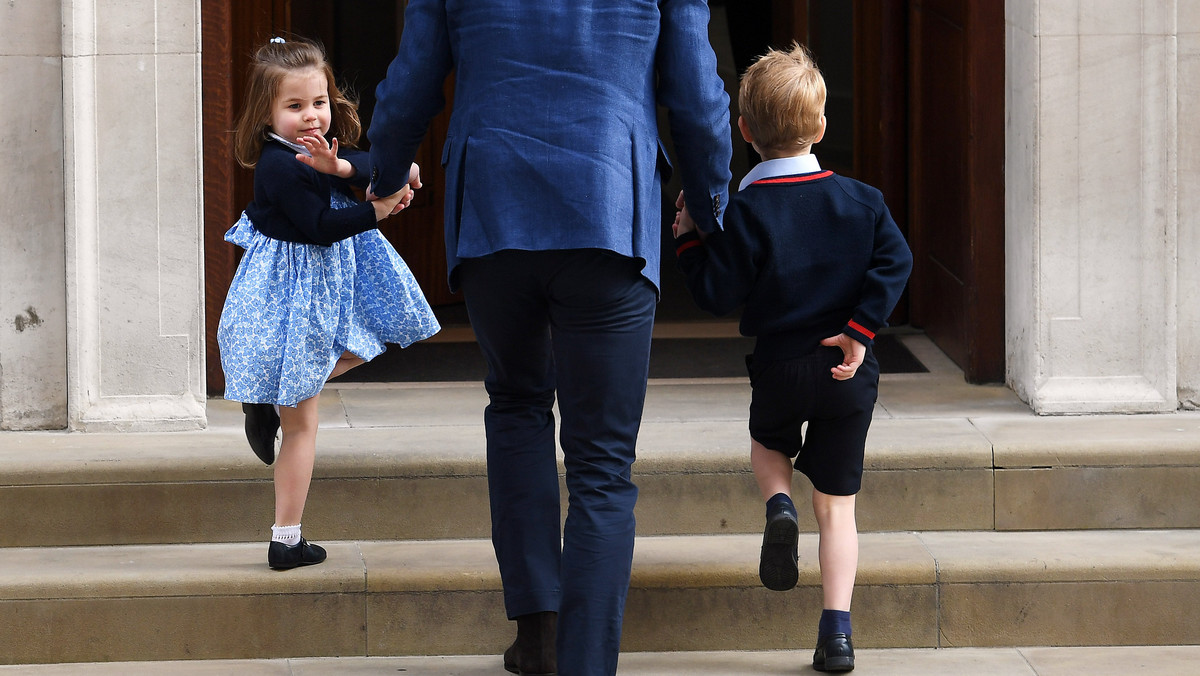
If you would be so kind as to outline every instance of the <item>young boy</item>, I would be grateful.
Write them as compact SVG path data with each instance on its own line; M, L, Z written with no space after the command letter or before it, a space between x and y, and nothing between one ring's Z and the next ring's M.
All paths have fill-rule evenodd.
M786 52L771 50L748 69L740 84L738 129L764 160L748 173L725 213L723 231L698 233L681 199L674 229L679 261L694 299L704 309L722 316L742 305L741 334L757 337L753 355L746 358L753 392L749 418L752 469L766 504L766 523L760 555L760 579L768 589L785 591L797 583L798 516L790 495L793 466L811 479L813 507L819 530L819 559L824 601L813 665L817 671L851 671L854 667L849 610L859 554L854 499L861 486L865 441L877 394L879 369L870 347L877 330L884 326L908 279L913 257L877 189L821 169L810 148L824 136L826 88L821 74L804 48L795 44Z

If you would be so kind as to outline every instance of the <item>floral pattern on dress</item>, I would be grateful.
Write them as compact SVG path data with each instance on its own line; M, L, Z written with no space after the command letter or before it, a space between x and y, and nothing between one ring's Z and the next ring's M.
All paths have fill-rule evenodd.
M245 213L225 235L225 240L246 249L229 289L216 333L226 382L225 399L292 406L319 393L341 354L348 351L369 362L384 351L388 342L405 347L436 334L441 329L415 278L401 257L376 228L327 246L280 241L259 233ZM335 191L331 200L332 208L345 208L356 203Z

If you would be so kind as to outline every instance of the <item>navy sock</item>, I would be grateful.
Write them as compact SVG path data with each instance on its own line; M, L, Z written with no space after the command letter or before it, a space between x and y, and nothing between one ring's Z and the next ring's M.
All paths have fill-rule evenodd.
M770 518L772 514L776 513L780 510L786 509L794 513L796 512L794 504L788 495L784 493L777 493L766 502L767 518Z
M823 609L819 623L818 638L823 638L832 634L841 633L849 637L851 636L851 623L849 611L843 611L827 609Z

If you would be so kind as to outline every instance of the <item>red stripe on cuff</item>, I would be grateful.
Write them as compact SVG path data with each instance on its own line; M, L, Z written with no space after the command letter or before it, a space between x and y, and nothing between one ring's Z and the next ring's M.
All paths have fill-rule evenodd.
M872 340L875 338L876 333L867 329L853 320L848 321L848 326L860 332Z
M700 245L701 241L697 239L693 239L678 246L676 250L677 256L688 249Z

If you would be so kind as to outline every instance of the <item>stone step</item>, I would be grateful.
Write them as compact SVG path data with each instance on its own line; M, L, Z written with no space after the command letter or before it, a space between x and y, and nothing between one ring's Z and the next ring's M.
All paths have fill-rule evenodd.
M912 402L923 393L918 379L909 394L877 409L868 444L864 487L857 506L862 531L1017 530L1119 528L1200 528L1200 414L1044 418L1005 409L996 414L986 402L964 412ZM240 429L241 415L235 403L212 400L210 429L194 433L134 434L2 433L0 439L0 547L251 541L261 539L272 521L271 471L251 455ZM427 388L346 388L326 395L315 476L305 516L306 531L323 540L383 540L487 537L489 531L483 430L478 418L485 400L477 385ZM744 412L749 389L742 383L658 383L651 387L634 472L639 485L638 528L643 535L756 533L761 529L762 505L749 468ZM796 495L805 496L807 481L797 474ZM816 529L810 515L801 509L806 531ZM909 383L893 380L883 383L894 391Z
M322 565L285 572L270 571L265 565L265 543L240 543L10 548L0 550L0 661L10 664L404 655L498 655L513 637L514 626L504 619L499 578L490 544L485 540L324 542L330 559ZM864 533L854 611L857 648L1168 645L1200 644L1200 531L1179 529L1155 531L953 532ZM623 651L803 650L809 648L821 605L814 534L802 535L800 583L795 590L779 594L760 587L757 577L758 535L639 537L626 613Z
M1200 646L1120 646L1116 647L1060 647L913 649L856 649L857 673L899 676L1195 676L1200 665ZM0 674L7 676L204 676L235 674L242 676L335 676L402 673L408 676L494 676L501 672L499 655L468 656L299 658L267 660L209 660L0 666ZM618 673L622 676L744 676L748 674L792 674L806 672L812 652L807 650L751 651L629 652L621 655Z

